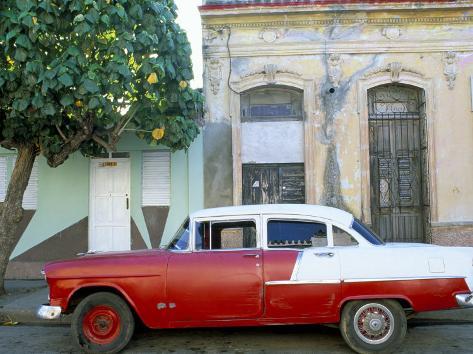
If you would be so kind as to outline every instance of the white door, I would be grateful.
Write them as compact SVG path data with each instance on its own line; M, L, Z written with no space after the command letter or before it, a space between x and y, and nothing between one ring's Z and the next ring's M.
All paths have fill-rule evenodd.
M130 250L131 241L130 234L130 159L120 158L114 159L95 159L91 160L91 176L89 224L89 250L104 251L111 251Z

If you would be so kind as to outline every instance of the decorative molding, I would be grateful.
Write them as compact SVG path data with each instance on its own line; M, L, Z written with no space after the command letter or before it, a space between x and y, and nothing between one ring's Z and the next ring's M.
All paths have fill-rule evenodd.
M457 56L455 52L451 51L445 53L443 57L444 67L444 74L446 78L448 86L450 90L454 89L455 85L455 82L457 74Z
M276 74L289 74L300 77L302 76L301 74L287 69L279 69L277 65L275 64L266 64L262 69L255 71L250 72L240 76L241 81L242 80L253 76L262 75L267 84L272 84L275 82L276 78Z
M211 44L217 39L221 41L222 40L226 38L228 30L228 28L220 28L218 29L214 27L208 27L203 30L203 40L204 44Z
M418 17L407 17L401 18L397 17L383 18L329 18L287 21L283 20L279 21L251 22L211 24L213 25L202 24L204 29L211 28L218 29L229 28L270 28L305 27L341 25L366 24L371 25L382 25L395 27L395 26L407 24L426 24L430 25L443 24L452 24L473 23L473 16L458 16Z
M392 62L385 66L368 72L364 76L365 79L378 75L381 73L386 73L386 72L390 73L391 82L399 82L401 73L403 72L412 74L416 75L420 77L425 77L422 73L414 69L405 67L399 62Z
M397 39L402 35L401 30L399 27L386 27L382 29L382 35L388 39L393 40Z
M217 58L210 58L207 62L206 69L206 73L210 87L211 90L214 95L217 95L220 89L220 87L222 79L222 65L219 59Z
M336 88L339 87L339 84L343 74L341 66L342 60L339 54L331 53L333 54L329 54L328 61L328 75L330 83Z
M284 36L285 32L279 29L273 28L263 28L259 33L258 37L262 40L267 43L272 43L276 41L278 39Z

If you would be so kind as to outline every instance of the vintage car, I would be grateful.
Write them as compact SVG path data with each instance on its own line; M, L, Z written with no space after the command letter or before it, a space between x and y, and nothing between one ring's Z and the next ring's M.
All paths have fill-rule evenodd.
M50 303L38 309L38 316L49 320L72 312L72 333L79 346L87 352L117 352L126 346L134 332L135 320L152 329L167 328L233 326L256 326L280 324L338 324L344 339L353 350L361 353L393 350L400 345L406 333L406 316L420 312L473 306L473 248L444 247L421 244L385 244L371 231L349 213L329 207L310 205L255 205L209 209L195 212L184 222L167 248L138 251L100 253L82 256L75 259L48 263L43 270L50 289Z

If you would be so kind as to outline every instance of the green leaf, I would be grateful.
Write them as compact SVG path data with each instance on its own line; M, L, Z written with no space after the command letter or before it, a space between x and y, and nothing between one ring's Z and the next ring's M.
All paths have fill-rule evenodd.
M30 102L26 99L22 99L24 98L20 99L16 99L13 103L13 108L17 110L18 111L23 111L28 107L29 103Z
M105 14L101 16L101 21L108 26L110 23L110 19L108 15L106 14Z
M73 81L71 76L69 74L65 73L59 77L58 80L66 87L72 86L73 85Z
M19 10L23 11L21 12L26 12L30 10L33 6L33 2L30 0L16 0L16 4Z
M88 33L90 30L91 32L91 27L86 23L88 22L82 22L74 28L74 32L80 35L82 35Z
M98 11L93 8L91 8L88 12L85 17L90 23L94 24L98 22L100 18L100 13L99 15Z
M81 52L80 51L77 47L72 45L73 46L71 46L67 49L67 53L72 56L76 57L76 56L80 55Z
M99 100L95 97L94 97L89 101L88 105L89 109L93 109L99 106L100 104Z
M14 59L20 62L22 62L26 61L27 57L27 52L22 48L17 48L15 52L15 54Z
M139 4L135 4L134 7L133 5L129 11L129 14L136 19L141 19L143 15L143 12L141 7Z
M79 14L75 16L73 20L73 23L78 23L83 22L85 18L83 14Z
M98 92L99 90L99 88L97 84L93 81L89 79L85 79L83 83L84 86L87 91L93 94Z
M5 40L8 41L17 35L20 31L20 30L17 26L15 29L7 33Z
M50 103L47 103L41 110L41 112L45 115L53 115L55 114L55 110L54 106Z
M73 98L70 94L67 94L63 96L60 101L61 105L66 106L72 105L74 103L74 99Z
M38 109L42 108L44 104L43 97L41 95L37 94L33 99L32 101L32 105L36 108Z
M33 24L32 16L28 15L24 17L23 17L21 22L26 26L30 28L33 27L34 23Z

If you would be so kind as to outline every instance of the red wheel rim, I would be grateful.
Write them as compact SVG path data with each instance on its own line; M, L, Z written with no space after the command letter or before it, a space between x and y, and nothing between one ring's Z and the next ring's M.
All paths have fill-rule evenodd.
M120 317L116 310L109 306L100 305L102 306L95 306L88 311L84 317L82 324L83 333L88 340L97 344L108 344L113 342L119 335L121 326L120 325Z

